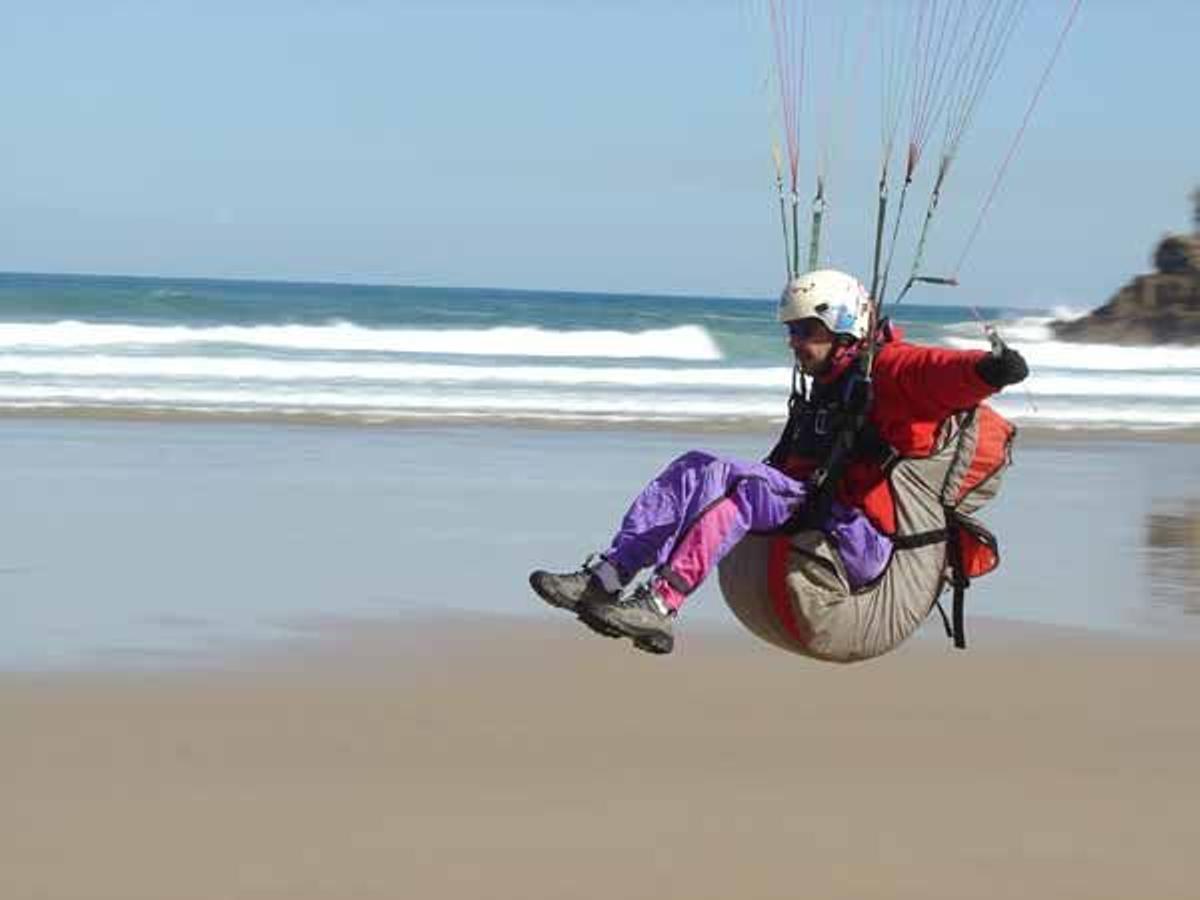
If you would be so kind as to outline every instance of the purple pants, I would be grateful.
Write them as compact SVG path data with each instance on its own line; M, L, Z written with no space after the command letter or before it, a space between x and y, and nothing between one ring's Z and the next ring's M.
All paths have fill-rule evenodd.
M653 566L657 574L656 591L671 609L677 610L714 567L747 533L764 533L778 530L806 500L808 486L765 464L691 451L674 460L635 497L609 549L601 554L619 570L623 580L629 581L642 569ZM824 530L838 549L854 589L880 575L887 564L892 550L890 539L878 532L860 511L836 503Z

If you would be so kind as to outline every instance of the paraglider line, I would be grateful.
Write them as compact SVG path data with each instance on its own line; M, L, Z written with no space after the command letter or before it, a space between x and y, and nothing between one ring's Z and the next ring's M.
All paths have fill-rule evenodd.
M1055 65L1082 4L1082 0L1074 0L1065 24L1051 57L1044 70L1033 97L1025 112L1022 122L1003 160L954 270L956 274L960 272L966 258L973 246L985 218L989 211L1008 168L1013 159Z

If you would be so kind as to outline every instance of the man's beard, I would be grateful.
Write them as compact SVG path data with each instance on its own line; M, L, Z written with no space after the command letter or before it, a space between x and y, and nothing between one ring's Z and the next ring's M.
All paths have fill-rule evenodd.
M806 362L804 358L798 355L794 355L795 362L800 368L803 373L811 377L817 377L822 375L829 370L831 364L832 352L819 362L812 361Z

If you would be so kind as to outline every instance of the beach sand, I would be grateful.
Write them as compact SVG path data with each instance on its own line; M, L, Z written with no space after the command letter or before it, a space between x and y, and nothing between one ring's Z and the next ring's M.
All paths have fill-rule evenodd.
M658 659L588 633L558 611L527 617L472 614L321 624L314 639L192 670L11 673L0 679L4 811L0 818L0 896L11 900L213 898L798 898L1194 898L1200 895L1197 841L1200 659L1195 644L976 620L971 650L952 652L933 629L885 659L852 667L820 665L772 649L741 633L705 626L685 630L675 655Z
M1 900L215 900L219 898L815 898L1199 898L1200 709L1200 569L1191 536L1200 482L1191 443L1140 440L1027 441L1001 498L983 517L1000 533L1005 562L968 595L968 652L950 651L935 621L892 656L849 668L816 664L763 645L733 624L710 581L689 602L675 655L656 659L595 636L530 596L524 577L534 565L572 566L609 535L632 493L671 456L697 445L754 458L771 436L494 427L324 428L271 424L0 419L8 480L0 529L0 706Z

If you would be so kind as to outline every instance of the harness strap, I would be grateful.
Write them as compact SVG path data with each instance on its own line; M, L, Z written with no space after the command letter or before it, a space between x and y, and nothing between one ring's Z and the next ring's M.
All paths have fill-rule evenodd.
M909 534L893 536L891 539L893 546L896 550L907 550L916 549L944 542L949 538L948 529L943 528Z
M935 606L939 613L944 627L947 638L953 638L953 629L950 621L941 602L940 598L936 598L934 602Z
M966 576L963 563L961 542L959 538L960 527L951 510L946 508L948 552L952 576L953 595L952 616L952 630L950 634L957 649L966 648L964 616L964 593L971 580Z
M966 649L964 613L964 593L969 581L963 579L955 583L952 610L953 636L954 645L956 649Z

